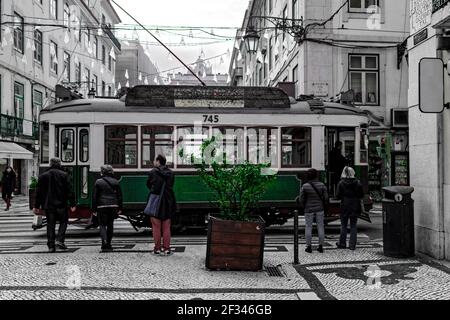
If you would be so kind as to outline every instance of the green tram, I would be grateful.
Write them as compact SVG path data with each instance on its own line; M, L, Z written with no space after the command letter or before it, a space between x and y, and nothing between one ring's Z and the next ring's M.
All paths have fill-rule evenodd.
M70 214L71 223L83 224L90 220L92 213L90 208L93 185L100 174L100 165L109 164L114 167L124 193L124 212L121 218L129 221L136 230L149 225L142 213L149 194L146 186L147 174L152 168L154 156L161 153L165 155L176 176L175 189L179 211L174 225L186 227L205 227L208 214L214 213L217 209L212 201L212 193L199 179L189 157L183 155L198 152L203 141L213 136L221 135L226 142L228 164L249 161L254 163L270 161L272 167L277 173L277 178L263 197L259 212L268 225L283 224L293 216L305 172L310 168L318 168L333 197L334 189L328 171L328 155L337 140L343 142L343 154L355 168L368 194L368 115L357 107L325 102L318 100L296 101L277 88L158 86L138 86L127 90L121 98L106 98L84 99L61 87L57 87L57 97L61 102L43 109L41 115L40 172L47 170L50 157L59 157L72 179L78 204L77 211ZM339 214L339 202L332 199L327 221L336 220ZM365 204L369 207L372 201L367 197Z

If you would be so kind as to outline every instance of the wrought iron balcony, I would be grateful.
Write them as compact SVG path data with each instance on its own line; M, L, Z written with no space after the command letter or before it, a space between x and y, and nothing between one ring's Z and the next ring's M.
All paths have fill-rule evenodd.
M0 114L0 135L7 137L15 137L32 138L38 141L39 137L39 125L38 123L8 115Z
M432 0L432 11L433 13L444 7L450 0Z
M102 28L103 30L108 36L112 41L116 47L120 50L121 50L121 44L119 40L117 39L109 26L105 24L102 24Z

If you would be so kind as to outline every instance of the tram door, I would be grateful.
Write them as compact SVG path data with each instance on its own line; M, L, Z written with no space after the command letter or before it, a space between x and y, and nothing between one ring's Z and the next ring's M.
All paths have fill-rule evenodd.
M336 193L336 188L345 165L354 166L355 160L355 128L346 128L328 127L326 130L326 135L325 158L327 162L327 181L328 189L332 198ZM342 147L339 151L336 147L337 142L340 142ZM340 150L341 158L337 156Z
M90 162L89 151L89 127L61 127L58 131L58 142L57 155L61 158L62 164L65 169L69 174L75 194L78 206L90 206L89 166Z

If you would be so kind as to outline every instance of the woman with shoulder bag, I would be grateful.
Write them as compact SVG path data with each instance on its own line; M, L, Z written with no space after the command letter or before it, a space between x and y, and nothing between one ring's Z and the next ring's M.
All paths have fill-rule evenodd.
M112 167L107 165L101 167L101 173L102 177L97 180L94 187L92 200L93 204L92 205L94 213L97 215L100 227L100 233L102 241L102 252L109 252L113 250L111 243L113 236L114 220L122 213L122 191L118 180L114 178L114 171Z
M150 191L147 205L143 213L150 216L154 241L154 254L159 255L162 253L167 256L172 255L170 243L171 241L171 221L175 215L176 211L176 201L173 189L174 183L174 173L166 166L167 161L164 155L158 155L154 161L154 168L148 176L147 185ZM163 244L161 248L161 235L163 239Z
M314 218L316 219L317 229L318 229L319 241L318 251L323 254L324 250L323 247L325 238L324 219L326 209L328 201L328 194L326 186L318 180L318 171L314 169L310 169L307 173L307 182L303 184L300 195L300 204L305 214L306 228L305 227L306 244L306 248L305 252L312 253L312 233Z

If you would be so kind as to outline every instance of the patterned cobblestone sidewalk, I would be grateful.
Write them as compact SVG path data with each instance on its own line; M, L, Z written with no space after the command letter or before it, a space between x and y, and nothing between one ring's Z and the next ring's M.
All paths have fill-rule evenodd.
M80 300L103 299L215 299L245 300L346 299L450 299L450 273L447 268L421 259L397 260L384 257L379 243L372 242L361 244L361 248L354 252L329 248L323 255L316 253L309 255L302 252L300 257L301 265L292 266L292 246L286 246L288 251L265 252L265 266L278 267L279 276L270 276L268 272L251 273L245 272L219 272L206 270L204 266L205 247L201 245L188 245L171 257L160 257L151 255L148 250L150 244L141 243L132 248L109 254L100 254L97 247L81 247L70 253L42 254L46 247L36 247L17 253L0 255L0 299L75 299Z

